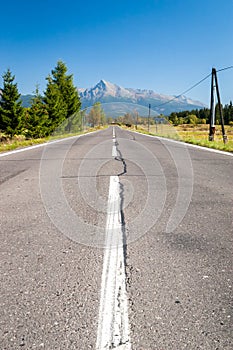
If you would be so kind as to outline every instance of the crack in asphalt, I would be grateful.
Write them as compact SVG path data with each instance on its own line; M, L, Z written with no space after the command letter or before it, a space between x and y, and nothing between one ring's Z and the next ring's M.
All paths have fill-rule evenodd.
M123 166L123 171L121 173L117 174L119 177L126 174L127 172L127 165L125 160L122 155L121 150L120 152L118 145L119 147L119 144L117 140L115 142L116 149L119 156L115 157L115 160L120 161L122 162Z
M9 175L4 178L1 179L0 177L0 184L2 184L19 175L29 169L22 169L24 170L20 170L18 171L13 174Z
M120 180L119 182L120 190L119 194L120 200L120 211L122 227L123 250L124 263L125 267L126 281L128 280L127 275L127 242L126 227L124 209L124 191L125 191L123 183ZM116 139L115 143L118 156L114 158L116 159L115 160L122 162L123 167L123 171L122 172L118 174L119 178L124 175L127 174L127 164L125 160L122 155L122 153L119 148L119 144Z

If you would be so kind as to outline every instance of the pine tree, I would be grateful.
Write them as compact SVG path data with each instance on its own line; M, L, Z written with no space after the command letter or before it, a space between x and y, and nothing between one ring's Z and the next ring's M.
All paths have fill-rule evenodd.
M67 75L67 69L66 65L62 61L58 61L56 66L54 70L52 70L52 75L47 78L48 82L47 89L46 89L44 102L45 102L48 108L49 116L57 126L65 120L80 111L81 104L77 89L73 84L73 75Z
M13 82L15 78L12 74L9 68L3 76L3 87L1 95L0 106L0 129L7 134L11 136L11 137L17 133L19 125L20 119L22 118L24 111L23 107L21 106L20 95L18 91L17 84Z
M39 138L44 137L49 135L50 131L50 127L49 123L48 112L44 103L41 95L40 95L38 86L37 85L34 98L32 100L31 106L27 110L23 119L22 118L21 127L24 135L28 138Z
M229 108L228 107L229 114L228 123L233 122L233 106L232 101L230 101Z
M225 124L228 124L233 121L233 107L232 102L231 100L229 104L230 105L226 104L223 109L224 119Z
M72 75L68 75L66 79L66 85L63 94L64 101L66 102L67 106L67 118L78 112L81 108L81 102L78 93L77 89L73 84L73 79Z
M48 82L43 101L45 103L49 118L49 123L50 131L52 132L66 119L67 113L67 106L64 101L62 97L61 93L57 84L53 82L53 81L50 75L46 78Z

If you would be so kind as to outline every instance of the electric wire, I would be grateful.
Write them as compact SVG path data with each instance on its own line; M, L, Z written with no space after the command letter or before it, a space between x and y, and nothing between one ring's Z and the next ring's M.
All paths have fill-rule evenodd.
M156 109L160 108L160 107L170 103L177 99L183 95L190 91L203 82L207 79L213 74L211 73L209 74L198 82L196 83L192 86L178 95L175 96L170 100L152 107L152 109ZM221 72L226 70L233 69L233 66L229 66L229 67L222 68L217 70L216 72Z
M152 107L152 109L156 109L160 107L170 103L177 99L183 95L190 91L203 82L207 79L213 74L211 73L209 74L199 81L193 85L189 88L178 95L174 96L175 97L170 100L160 104Z
M228 66L230 67L226 67L218 70L215 72L219 72L224 71L229 69L233 69L233 66Z

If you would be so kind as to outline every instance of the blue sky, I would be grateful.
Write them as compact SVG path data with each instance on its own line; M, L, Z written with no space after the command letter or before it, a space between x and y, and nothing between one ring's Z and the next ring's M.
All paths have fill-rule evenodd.
M126 0L110 1L48 0L32 1L8 0L1 3L0 36L0 76L10 67L16 79L21 94L32 93L38 83L42 92L47 84L45 78L55 66L59 58L67 64L70 73L74 74L75 85L79 87L91 87L101 79L113 82L124 87L151 89L164 94L177 95L191 86L211 72L213 66L218 69L233 65L233 0L151 0L139 1ZM223 104L233 100L233 68L218 74ZM186 95L209 105L210 87L209 79Z

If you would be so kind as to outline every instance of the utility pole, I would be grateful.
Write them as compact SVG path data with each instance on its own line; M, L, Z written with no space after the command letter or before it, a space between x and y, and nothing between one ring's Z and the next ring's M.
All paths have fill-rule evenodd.
M214 141L215 127L215 91L217 94L218 105L220 117L221 120L222 134L224 144L227 143L227 136L225 133L224 121L222 107L221 102L219 89L217 77L217 73L215 68L212 68L211 90L211 97L210 116L210 122L209 137L209 141Z
M149 104L149 108L148 119L148 133L150 130L150 116L151 108L151 104Z
M221 104L219 88L218 83L216 70L215 73L216 89L217 94L218 104L220 116L221 121L222 133L223 141L225 145L227 142L227 135L225 133L224 120L222 108L222 104Z
M138 112L136 110L136 129L137 131L138 121Z
M216 69L212 68L211 89L211 97L210 114L210 122L209 137L209 141L214 141L215 127L215 91L214 78L215 70Z

